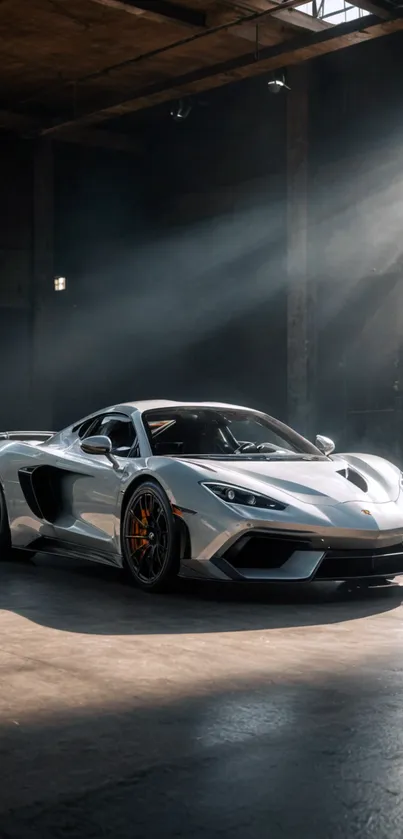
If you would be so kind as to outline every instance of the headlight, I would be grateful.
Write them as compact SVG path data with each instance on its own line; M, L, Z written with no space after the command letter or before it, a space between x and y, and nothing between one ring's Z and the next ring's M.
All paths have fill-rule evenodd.
M280 511L286 509L287 505L266 496L231 485L227 484L208 482L203 482L202 485L223 501L232 504L240 504L246 506Z

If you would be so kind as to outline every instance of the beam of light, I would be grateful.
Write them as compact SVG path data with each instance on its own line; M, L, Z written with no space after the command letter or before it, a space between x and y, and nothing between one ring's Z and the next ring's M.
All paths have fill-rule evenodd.
M59 380L72 399L77 393L77 404L96 385L107 401L114 401L113 384L119 378L126 383L118 398L141 398L146 377L157 395L153 377L155 369L180 371L182 365L191 371L198 345L220 347L221 356L235 357L236 344L245 348L241 366L246 370L258 369L263 379L262 390L271 390L275 377L285 377L281 359L285 322L277 301L284 300L287 281L285 262L286 227L285 174L283 179L269 174L265 185L255 182L244 186L245 203L240 205L231 193L232 211L224 215L214 211L214 198L207 202L210 218L166 230L164 235L150 234L148 239L133 238L105 244L100 238L90 253L84 226L77 248L79 269L74 277L69 275L69 295L59 301L68 305L40 347L51 387ZM391 272L398 272L403 259L403 238L400 230L403 205L403 128L395 114L385 114L380 142L378 132L369 143L370 126L362 125L362 136L336 148L337 139L331 138L332 150L325 149L325 168L317 167L316 183L310 181L309 210L311 223L309 233L310 273L315 277L320 299L320 329L338 328L341 314L352 306L360 306L360 284L370 277L381 280ZM368 310L362 333L377 332L379 368L390 358L392 335L379 320L377 312ZM261 330L275 334L273 354L269 356L264 342L259 353L259 336L252 333L259 315ZM15 365L17 346L9 344L2 354L4 366ZM241 370L234 365L232 371L232 394L236 389ZM389 285L378 309L385 308L394 292ZM223 336L232 324L236 332L230 341ZM89 204L89 240L92 232ZM361 331L353 340L361 341ZM333 353L329 342L328 355Z
M267 208L257 208L230 218L214 219L186 230L177 231L167 238L151 241L133 251L119 254L119 264L112 263L101 271L97 265L96 274L80 278L87 288L88 298L76 312L67 367L74 368L80 358L85 357L87 365L102 352L104 371L108 365L108 357L115 356L114 341L122 346L128 340L133 340L136 348L135 366L159 359L164 352L188 352L197 341L213 333L237 316L246 316L251 309L268 303L284 282L283 259L283 223L281 210L268 219ZM107 341L108 353L103 351Z

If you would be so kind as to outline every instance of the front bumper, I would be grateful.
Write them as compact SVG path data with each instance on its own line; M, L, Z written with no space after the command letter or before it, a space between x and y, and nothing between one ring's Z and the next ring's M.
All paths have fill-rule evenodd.
M403 531L379 534L366 539L360 538L358 547L356 538L347 539L345 535L325 541L322 536L263 530L249 530L208 560L184 560L182 571L184 576L200 577L231 581L304 582L310 581L359 579L384 576L389 577L403 575Z
M272 513L259 511L259 518L249 510L238 511L228 505L220 505L221 517L196 514L188 518L187 523L190 535L191 557L182 561L181 573L186 576L231 580L259 580L292 582L324 579L337 580L371 577L403 575L403 498L398 501L379 504L367 504L368 510L357 502L317 507L307 504L297 510L291 507L279 514L276 521L272 521Z

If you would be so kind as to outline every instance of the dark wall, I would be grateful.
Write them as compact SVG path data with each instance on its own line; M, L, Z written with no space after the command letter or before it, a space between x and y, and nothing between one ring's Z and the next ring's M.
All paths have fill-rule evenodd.
M403 113L401 108L403 39L400 33L325 57L312 65L310 191L311 241L310 246L312 273L317 282L318 356L318 420L323 430L339 438L341 446L367 443L370 449L396 448L397 411L400 407L400 363L403 329L403 242L401 228L403 201Z
M68 292L52 297L52 334L42 349L51 361L55 427L98 407L121 400L158 396L194 399L220 399L255 405L286 416L285 176L285 96L271 96L263 77L208 93L183 123L173 123L167 108L142 116L144 152L138 156L57 145L55 149L55 272L67 276ZM310 167L310 272L317 289L318 352L317 363L318 424L323 431L348 438L367 434L360 410L384 412L380 428L400 397L401 265L402 77L402 38L396 35L325 57L311 64ZM29 141L2 140L0 160L2 219L0 230L0 369L2 385L1 427L26 425L34 394L31 387L32 281L32 149ZM371 429L375 427L374 413L369 413Z
M285 324L284 295L284 101L269 95L263 83L223 90L196 106L186 122L177 125L165 111L152 120L145 138L146 152L142 158L88 153L67 147L58 152L57 175L57 271L68 276L68 294L59 296L58 330L68 351L57 401L57 423L116 400L156 397L195 399L218 399L259 405L284 414L285 400L284 373Z
M212 92L204 103L197 103L186 122L179 124L166 120L151 146L154 161L153 204L160 207L161 233L169 237L175 229L177 239L174 248L188 303L187 332L178 348L192 362L184 364L182 393L189 398L210 398L249 404L285 415L285 305L284 282L285 256L285 99L272 96L267 89L266 80L260 79Z
M55 361L55 424L60 427L76 417L118 400L129 398L136 388L134 378L137 360L132 353L135 341L137 304L135 292L142 280L136 258L143 245L146 224L144 205L144 180L141 160L132 155L59 145L56 150L55 169L55 271L67 278L67 292L54 295L54 326L59 338L59 349Z
M15 428L24 424L24 418L29 417L31 398L31 340L32 312L31 305L32 283L32 150L29 143L18 142L13 138L1 137L0 142L0 185L1 207L0 242L0 383L1 389L0 412L0 428Z

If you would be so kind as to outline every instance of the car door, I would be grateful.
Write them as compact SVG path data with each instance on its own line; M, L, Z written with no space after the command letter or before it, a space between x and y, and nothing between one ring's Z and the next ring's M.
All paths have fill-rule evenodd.
M117 537L120 526L118 511L119 505L119 494L128 456L135 451L136 435L132 418L123 414L110 412L96 417L92 423L87 423L80 437L80 431L70 447L64 453L59 466L67 472L63 485L64 489L64 517L55 523L55 533L57 538L78 548L82 547L101 555L111 562L117 553ZM103 434L111 439L114 464L105 456L90 455L83 452L81 446L82 438Z

